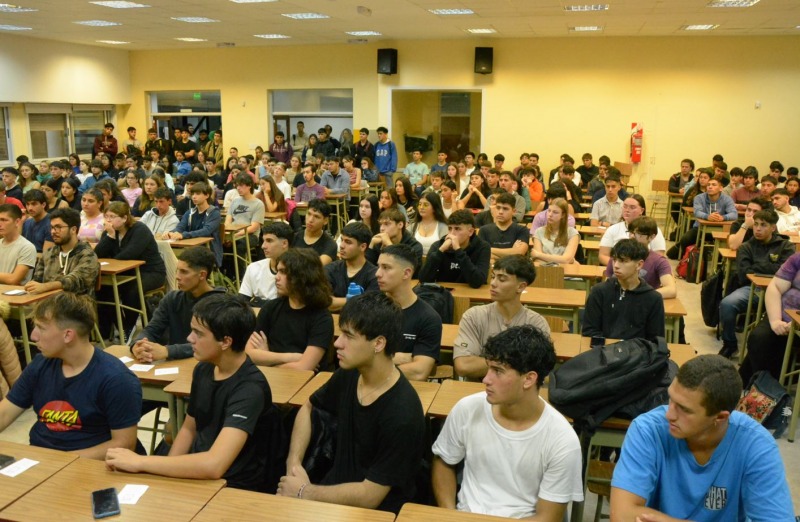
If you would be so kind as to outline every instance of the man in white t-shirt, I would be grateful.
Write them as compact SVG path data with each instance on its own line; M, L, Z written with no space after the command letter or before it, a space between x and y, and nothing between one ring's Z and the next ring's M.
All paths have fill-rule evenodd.
M36 250L34 244L21 235L22 211L14 204L7 203L0 205L0 284L23 285L31 279L36 262Z
M448 415L443 428L433 447L432 481L435 498L440 507L510 518L523 518L535 516L536 520L559 522L563 520L569 501L583 501L582 462L580 445L576 434L564 417L539 396L539 390L556 361L554 346L548 334L532 325L511 327L491 338L483 349L489 369L483 380L487 390L459 401ZM456 497L457 482L456 465L464 463L461 488Z
M622 220L608 228L601 238L599 248L599 262L601 266L607 266L611 258L610 253L613 246L621 240L630 238L628 227L631 222L644 214L644 199L638 195L632 195L623 201L622 214ZM650 251L660 252L663 256L666 252L666 242L663 234L659 228L655 237L650 243L649 246Z
M294 230L284 222L274 221L263 228L262 233L263 240L262 249L266 258L250 264L247 268L240 287L239 293L248 299L252 306L261 307L265 301L277 298L277 290L275 284L275 277L277 273L277 259L288 250L294 237Z
M784 188L774 189L771 195L771 199L775 210L779 218L777 225L777 232L784 235L793 236L800 234L800 210L789 203L790 197L788 192Z

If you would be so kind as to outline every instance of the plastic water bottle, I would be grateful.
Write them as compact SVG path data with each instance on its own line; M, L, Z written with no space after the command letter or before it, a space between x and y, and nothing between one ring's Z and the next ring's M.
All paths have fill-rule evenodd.
M363 294L363 288L355 282L351 282L348 287L348 290L346 295L346 299L348 300L353 297L359 295Z

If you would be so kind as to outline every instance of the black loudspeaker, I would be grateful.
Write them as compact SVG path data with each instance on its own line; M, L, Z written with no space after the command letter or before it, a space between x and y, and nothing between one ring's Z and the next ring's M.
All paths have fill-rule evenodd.
M491 74L493 66L493 47L475 47L475 65L474 72L480 74Z
M397 67L398 53L397 49L388 48L386 49L378 49L377 68L377 72L380 74L392 75L397 73Z

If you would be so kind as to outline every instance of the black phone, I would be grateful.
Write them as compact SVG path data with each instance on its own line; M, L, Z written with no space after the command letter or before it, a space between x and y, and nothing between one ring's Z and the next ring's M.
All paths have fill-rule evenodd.
M92 492L92 501L93 515L95 519L100 519L120 514L121 512L116 488L106 488L108 489L99 490Z
M0 469L2 469L11 464L15 462L17 460L13 457L8 455L0 454Z
M601 347L605 346L605 338L603 337L591 337L590 347Z

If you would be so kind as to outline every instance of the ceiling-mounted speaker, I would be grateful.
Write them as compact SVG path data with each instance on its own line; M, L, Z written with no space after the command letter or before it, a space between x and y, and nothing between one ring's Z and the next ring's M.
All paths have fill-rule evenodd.
M491 74L493 69L493 47L475 47L475 65L474 72L480 74Z
M384 49L378 49L377 66L377 71L379 74L392 75L397 73L397 67L398 53L397 49L389 48Z

